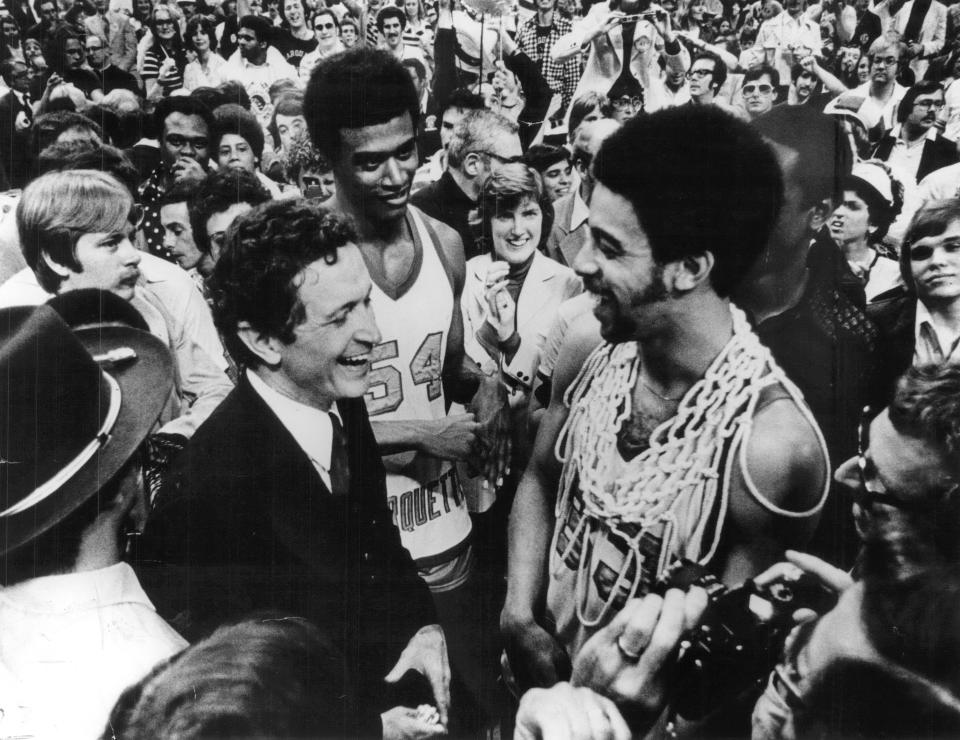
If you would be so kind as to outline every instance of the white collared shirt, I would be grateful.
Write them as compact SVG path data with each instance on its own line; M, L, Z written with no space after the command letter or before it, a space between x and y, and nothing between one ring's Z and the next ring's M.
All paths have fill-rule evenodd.
M127 686L141 679L156 663L182 650L187 644L155 611L129 564L119 563L98 570L39 577L0 590L0 737L16 736L40 738L98 738L119 695ZM3 686L13 683L13 694Z
M915 342L914 365L933 364L942 364L955 360L957 353L957 346L960 342L960 329L954 330L942 324L935 323L928 309L919 299L917 303L915 326Z
M306 405L280 393L268 385L255 373L248 369L246 375L252 386L307 455L327 487L332 491L330 474L333 428L329 413L334 413L343 422L335 403L328 412Z
M911 187L916 185L919 167L926 141L935 139L938 133L935 127L931 127L923 138L908 144L901 138L902 123L891 131L894 141L893 147L887 159L887 163L903 183Z
M589 213L589 208L583 199L578 188L574 194L573 204L571 214L570 231L573 231L588 221Z

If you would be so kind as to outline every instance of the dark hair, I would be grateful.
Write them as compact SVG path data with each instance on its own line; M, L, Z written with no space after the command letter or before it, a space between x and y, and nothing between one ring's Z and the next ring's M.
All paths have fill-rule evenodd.
M238 27L238 31L243 28L247 28L255 33L257 38L257 43L271 43L273 36L273 27L270 21L266 18L262 16L250 15L246 15L239 20Z
M405 29L407 22L406 13L400 8L393 5L386 5L378 11L376 18L376 26L379 32L383 34L383 28L386 21L391 18L399 19L401 30Z
M645 101L644 89L641 83L632 75L625 75L617 78L607 92L607 97L613 106L613 101L625 96L631 96L638 97L642 100L641 109Z
M185 178L176 182L164 192L158 203L160 207L182 203L188 203L195 195L199 189L200 183L193 179L189 178Z
M223 136L230 134L238 135L248 143L253 151L257 161L261 160L265 143L263 129L253 114L238 105L229 103L218 107L214 113L215 124L212 130L211 145L215 156Z
M235 80L229 80L220 84L217 89L220 91L224 98L223 103L234 103L249 111L251 107L251 101L249 95L243 85L239 82Z
M206 223L213 215L227 211L232 205L246 203L255 207L270 200L270 195L254 173L229 169L215 171L205 177L187 200L188 210L195 246L203 253L210 254L211 248L209 237L206 231Z
M535 144L526 151L523 156L523 161L528 165L542 174L546 169L559 162L571 163L569 150L561 147L544 144Z
M815 676L812 684L804 695L804 708L794 713L795 735L802 740L819 740L824 737L845 738L904 738L911 737L944 738L960 736L960 705L948 691L912 672L895 665L848 658L838 658Z
M743 83L745 85L750 82L759 80L764 76L768 76L775 93L780 84L780 79L779 72L774 68L766 64L759 67L749 70L744 74Z
M900 252L900 271L906 287L911 291L915 291L910 256L910 249L913 244L921 239L943 234L953 222L960 220L960 199L956 198L947 199L926 201L914 214L905 232Z
M481 110L485 108L484 98L467 87L458 87L451 91L445 101L440 101L440 109L441 115L451 108L460 108L464 110Z
M304 99L303 94L300 90L293 90L283 94L276 102L267 130L271 137L274 150L279 150L281 147L280 135L277 124L277 115L292 116L303 115L303 103Z
M29 66L24 62L10 57L0 61L0 76L9 87L10 85L14 68L19 65L29 68ZM11 17L7 16L10 21L15 23Z
M156 666L147 676L123 692L113 709L102 738L113 740L169 740L184 738L237 737L327 737L330 729L355 712L350 692L349 665L329 637L304 618L273 614L218 628L213 634Z
M36 155L53 143L64 132L73 128L80 128L88 130L102 140L103 131L95 122L83 115L72 111L57 111L38 115L35 119L30 134L30 151Z
M662 263L710 252L716 260L709 279L717 294L725 297L748 270L765 245L782 203L783 189L779 167L773 153L756 132L747 125L712 105L669 109L633 119L603 141L593 163L595 180L630 202L641 226L648 236L655 261Z
M43 49L44 56L53 71L61 74L65 71L66 63L65 48L68 42L75 41L82 46L83 42L81 36L72 29L65 26L56 31Z
M568 136L571 136L576 129L580 126L584 118L588 115L595 109L599 107L602 117L610 117L612 110L610 102L606 96L594 91L589 91L574 99L571 104L570 109L568 125Z
M298 277L306 267L322 258L330 265L336 262L338 248L356 240L356 233L351 223L344 217L304 200L286 200L267 202L237 219L227 232L223 252L215 267L210 283L214 298L214 319L232 357L241 365L256 366L261 362L237 336L237 324L243 320L256 330L290 344L294 340L294 329L305 320L305 310L298 297L300 282Z
M200 102L211 111L228 102L224 94L217 88L206 86L202 86L196 88L190 92L190 96Z
M867 205L869 221L876 229L870 237L871 242L878 243L885 237L891 224L900 213L904 202L904 188L886 163L878 160L869 160L869 165L878 167L884 171L890 180L891 192L893 199L892 203L887 202L885 198L868 182L852 175L844 182L844 189L854 191Z
M905 122L912 111L916 99L921 95L926 95L938 92L943 92L943 88L938 82L928 80L917 83L911 86L905 93L898 106L896 116L897 122L901 123Z
M419 99L409 75L401 64L388 51L356 48L323 60L313 72L307 86L304 104L304 114L314 145L332 161L337 157L340 145L340 130L344 128L361 128L384 123L408 113L415 132L419 122ZM337 106L328 103L332 100L341 101Z
M544 187L540 174L530 166L520 163L510 163L502 166L488 176L481 185L478 200L479 229L480 233L478 241L484 251L492 251L491 220L496 213L513 210L528 199L533 199L540 207L542 212L541 237L536 249L543 251L553 225L554 213L552 205Z
M132 197L136 197L140 179L138 171L126 154L118 148L107 144L99 144L86 140L75 140L66 142L55 142L42 151L38 159L38 174L56 171L81 170L94 169L106 172L126 186Z
M725 83L727 78L727 69L726 65L717 54L711 51L702 51L697 54L693 60L694 63L699 60L704 59L712 61L714 66L711 78L711 83L710 87L713 88L715 95Z
M171 114L176 113L187 116L197 116L203 120L211 135L216 125L214 117L209 108L198 99L191 96L172 96L163 98L157 105L154 111L154 124L158 137L162 138L164 134L165 121Z
M784 106L778 106L750 123L766 138L797 153L796 164L789 174L802 190L804 207L809 208L828 198L835 201L842 191L842 184L851 171L853 156L849 141L839 121L808 106Z
M413 58L405 59L401 62L404 67L414 69L417 74L418 78L422 81L426 79L427 75L426 69L423 63L419 59Z
M304 0L298 0L301 5L303 20L306 25L310 20L310 12ZM285 23L288 23L285 13L285 1L280 3L279 9L281 17Z
M311 27L314 28L317 18L326 15L330 16L339 34L341 23L336 14L326 6L325 6L317 10L310 22Z
M192 51L196 51L194 44L193 39L199 29L206 34L210 42L210 47L211 53L216 53L218 43L216 37L214 23L209 17L201 15L194 15L188 22L186 26L184 44L185 48Z
M960 454L960 366L945 363L941 365L911 366L901 377L897 384L892 402L888 408L888 416L895 430L902 435L922 440L928 445L955 457Z

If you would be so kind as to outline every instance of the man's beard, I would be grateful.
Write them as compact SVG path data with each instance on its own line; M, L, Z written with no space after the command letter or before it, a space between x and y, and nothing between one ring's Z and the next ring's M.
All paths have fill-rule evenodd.
M643 327L639 326L633 317L621 310L619 303L612 301L604 304L605 308L609 308L613 316L605 323L601 320L601 335L606 342L619 343L640 339L643 332ZM655 264L651 274L651 281L642 291L631 299L630 308L636 308L664 301L669 297L669 292L663 281L664 267L660 264Z

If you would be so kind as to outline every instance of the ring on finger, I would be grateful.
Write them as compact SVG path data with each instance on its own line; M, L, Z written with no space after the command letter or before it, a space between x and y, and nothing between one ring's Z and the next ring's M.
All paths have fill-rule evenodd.
M621 654L628 662L635 663L639 661L641 657L641 653L636 653L625 648L622 643L623 633L616 639L616 646Z

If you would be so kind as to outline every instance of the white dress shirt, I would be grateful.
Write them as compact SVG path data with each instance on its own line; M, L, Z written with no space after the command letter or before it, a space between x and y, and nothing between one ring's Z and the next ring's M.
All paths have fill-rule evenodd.
M7 729L37 738L96 738L103 732L110 712L123 689L144 677L156 663L180 651L188 644L158 615L128 563L120 563L98 570L35 578L0 590L0 684L14 682L15 692L0 692L0 736L8 738Z
M914 365L935 364L940 364L957 361L957 346L960 342L960 330L955 330L941 323L934 322L930 312L922 302L918 299L916 312Z
M334 413L343 424L335 403L328 412L301 403L279 392L268 385L255 373L248 369L246 375L253 388L260 396L307 455L329 490L333 491L330 475L333 428L329 413Z

